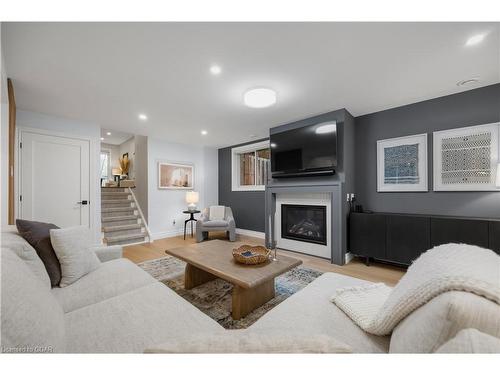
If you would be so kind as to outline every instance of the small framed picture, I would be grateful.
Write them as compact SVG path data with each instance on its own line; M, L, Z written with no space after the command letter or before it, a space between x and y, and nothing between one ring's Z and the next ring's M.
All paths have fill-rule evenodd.
M190 164L184 164L165 162L158 162L158 188L161 189L186 190L194 190L194 165Z
M420 134L410 136L381 140L377 141L377 192L409 192L428 191L428 181L427 140L427 134Z

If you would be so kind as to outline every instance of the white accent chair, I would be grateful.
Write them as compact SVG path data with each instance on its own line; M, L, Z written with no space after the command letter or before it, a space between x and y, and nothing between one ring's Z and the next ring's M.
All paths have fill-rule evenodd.
M204 209L201 216L196 223L196 238L197 242L201 242L208 238L208 233L211 231L223 231L227 232L230 241L233 242L236 240L235 226L235 222L232 211L230 207L224 207L223 217L214 217L213 213L215 212L217 207L222 207L224 206L213 206Z

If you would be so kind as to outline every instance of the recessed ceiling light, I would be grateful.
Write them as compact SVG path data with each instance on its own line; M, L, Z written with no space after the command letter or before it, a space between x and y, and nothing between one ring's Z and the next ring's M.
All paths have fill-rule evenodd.
M109 136L111 136L111 132L109 132L105 133Z
M332 133L336 131L336 122L330 122L321 124L315 129L315 133L318 134L323 134Z
M219 75L220 74L222 70L220 66L216 65L212 65L210 68L210 70L211 74L215 75Z
M138 115L138 118L143 121L146 121L148 119L147 115L141 113L141 114Z
M104 139L104 137L101 137L100 140L103 141Z
M486 35L486 34L482 33L484 34L479 34L472 36L469 38L467 40L465 45L468 46L477 45L475 44L481 43L484 39Z
M251 89L245 92L244 97L244 102L246 106L253 108L263 108L271 106L275 104L277 100L276 91L268 88L254 88L256 89Z
M471 79L462 80L458 82L457 81L457 86L462 87L460 86L465 86L472 85L479 82L479 79L475 78L471 78Z
M205 130L202 130L201 133L202 135L206 135L209 133Z

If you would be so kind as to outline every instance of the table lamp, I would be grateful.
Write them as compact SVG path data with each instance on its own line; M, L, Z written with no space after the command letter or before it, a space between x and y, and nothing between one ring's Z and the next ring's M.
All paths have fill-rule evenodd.
M186 201L188 204L188 211L196 211L196 203L198 203L199 199L199 193L194 191L188 191L186 194Z

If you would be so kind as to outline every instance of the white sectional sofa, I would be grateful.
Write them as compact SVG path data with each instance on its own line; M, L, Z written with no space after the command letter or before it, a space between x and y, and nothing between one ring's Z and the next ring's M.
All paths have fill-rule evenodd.
M97 254L100 259L108 259L97 269L65 288L53 288L40 276L39 269L45 270L34 249L23 239L13 232L2 232L1 267L2 292L1 297L1 344L3 351L11 351L14 346L26 351L47 351L77 353L89 353L110 352L115 353L142 352L149 347L162 343L171 337L181 335L185 332L215 333L225 331L220 325L128 260L121 258L109 260L110 256L106 251Z
M226 331L220 325L128 260L120 258L121 252L101 251L97 253L101 260L106 260L99 268L65 288L51 288L43 266L34 249L16 233L2 232L2 266L1 327L2 351L10 351L14 346L30 352L49 347L48 351L78 353L109 353L144 352L151 348L161 348L162 344L176 342L193 335L221 337ZM484 333L495 339L500 337L500 305L467 292L448 292L440 295L415 311L398 324L391 336L374 336L363 331L329 300L337 288L365 284L369 282L333 273L325 273L303 289L275 307L245 331L251 335L277 335L291 332L307 336L328 335L349 346L356 353L419 352L434 352L464 330ZM207 345L207 352L215 349Z

